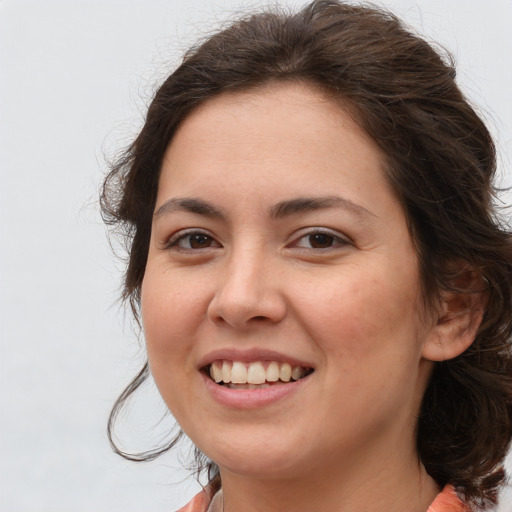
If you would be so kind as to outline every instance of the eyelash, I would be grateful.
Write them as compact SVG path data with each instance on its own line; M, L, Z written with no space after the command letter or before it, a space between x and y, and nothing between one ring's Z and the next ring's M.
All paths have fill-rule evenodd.
M165 245L165 249L170 249L186 251L194 251L202 249L208 249L212 247L212 245L209 245L205 247L184 247L179 244L188 239L190 246L191 237L195 236L202 237L215 244L213 247L222 247L211 235L206 232L196 229L192 229L184 232L180 231L174 235L169 239Z
M301 250L324 251L340 246L352 245L351 240L334 231L324 228L308 228L307 232L303 231L300 237L295 236L292 242L286 245L287 248L297 248ZM220 243L216 241L214 237L204 231L192 229L185 232L181 231L172 236L165 245L166 249L185 251L197 251L207 249L223 247ZM209 244L202 247L192 247L193 242L191 238L195 236L203 238L203 242ZM316 247L312 246L312 237L320 237L315 241L321 243L327 243L328 245L324 247ZM308 240L308 246L301 244L302 240ZM188 241L188 246L181 245L183 241ZM201 239L195 241L201 243Z
M295 237L294 240L288 247L295 247L304 250L328 250L340 246L350 245L353 243L346 237L341 235L337 232L324 228L309 228L307 232L303 232L300 237ZM306 247L300 244L301 240L307 239L311 245L311 237L325 237L331 241L330 245L323 247Z

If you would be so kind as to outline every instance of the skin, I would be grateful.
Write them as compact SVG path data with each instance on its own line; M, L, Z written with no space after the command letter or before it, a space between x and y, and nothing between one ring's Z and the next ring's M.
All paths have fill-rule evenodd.
M349 511L374 510L424 512L439 490L420 463L415 448L416 417L434 360L464 350L464 342L449 344L446 340L457 337L455 327L446 328L435 314L425 314L420 289L418 262L403 210L385 178L381 151L340 106L312 87L301 84L280 84L250 92L224 94L203 104L184 121L167 150L162 167L146 271L141 291L143 322L151 371L161 394L178 423L197 446L220 466L225 512L309 511L316 510ZM315 369L291 394L261 406L229 406L216 400L208 388L202 368L214 350L253 357L269 349ZM295 199L331 198L308 208Z

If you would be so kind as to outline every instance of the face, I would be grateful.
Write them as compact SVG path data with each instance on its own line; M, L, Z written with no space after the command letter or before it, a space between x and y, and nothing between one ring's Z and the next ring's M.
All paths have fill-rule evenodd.
M415 420L431 367L421 354L434 329L422 315L418 263L402 208L384 177L383 157L374 143L339 105L309 86L284 84L248 93L228 93L207 102L186 119L168 147L162 167L146 271L142 288L142 312L150 367L159 390L177 421L197 446L226 472L246 475L291 476L320 467L331 472L339 465L385 457L406 457L413 449Z

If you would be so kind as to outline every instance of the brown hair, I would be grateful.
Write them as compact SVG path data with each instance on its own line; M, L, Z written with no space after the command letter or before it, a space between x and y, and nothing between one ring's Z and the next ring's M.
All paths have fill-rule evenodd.
M504 480L502 464L512 437L512 236L493 208L493 181L496 169L495 150L488 130L456 86L454 64L448 56L442 58L426 41L408 31L393 14L373 7L350 5L332 0L316 0L295 15L272 10L243 17L187 53L181 65L162 84L151 103L143 129L106 178L101 198L104 221L124 229L129 255L122 298L129 300L136 317L139 311L140 289L144 274L162 157L178 126L197 106L220 93L252 89L276 81L295 80L319 85L351 107L358 123L378 144L387 160L388 178L404 207L420 262L425 300L432 305L442 290L458 293L471 293L457 287L452 263L463 262L478 273L486 286L487 302L484 319L473 344L458 358L437 363L423 401L417 429L418 453L429 474L441 485L451 483L473 504L495 503L497 490ZM110 439L115 418L125 402L149 374L147 363L114 405L109 424ZM141 461L153 458L173 446L174 440L166 446L133 457L114 448L128 458ZM215 471L215 464L201 459L200 467Z

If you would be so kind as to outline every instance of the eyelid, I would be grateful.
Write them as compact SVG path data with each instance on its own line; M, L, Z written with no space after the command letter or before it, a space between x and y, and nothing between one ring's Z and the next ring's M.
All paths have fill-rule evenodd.
M309 228L304 228L294 233L292 241L286 245L289 247L296 247L300 249L307 250L317 251L333 249L340 246L353 245L353 241L346 235L330 228L322 227L307 227ZM317 234L322 234L330 236L336 241L332 246L323 249L303 247L298 246L298 242L304 238L305 238Z
M164 245L164 249L171 249L185 251L196 251L214 248L222 247L219 241L209 231L202 228L187 228L178 231L174 233L165 241ZM215 245L212 247L206 247L202 249L185 248L178 245L179 241L187 237L195 234L207 236L207 237L211 238Z

